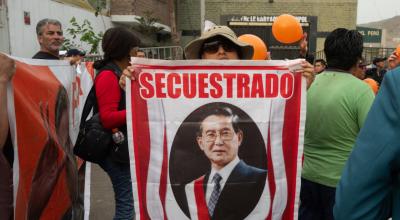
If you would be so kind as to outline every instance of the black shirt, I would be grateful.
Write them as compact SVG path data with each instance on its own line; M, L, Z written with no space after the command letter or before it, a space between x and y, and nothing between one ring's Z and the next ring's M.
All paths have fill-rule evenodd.
M38 52L31 58L36 59L40 59L55 60L59 60L60 58L49 53L41 51Z

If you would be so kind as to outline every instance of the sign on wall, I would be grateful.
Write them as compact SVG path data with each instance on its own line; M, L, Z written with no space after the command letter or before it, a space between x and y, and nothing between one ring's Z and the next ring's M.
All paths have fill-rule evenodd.
M363 35L364 44L365 43L381 43L382 37L382 29L371 28L365 27L357 27L357 31L361 34Z

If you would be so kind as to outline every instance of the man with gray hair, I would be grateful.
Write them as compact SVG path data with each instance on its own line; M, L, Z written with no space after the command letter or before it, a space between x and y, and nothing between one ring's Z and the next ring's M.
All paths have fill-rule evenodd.
M37 38L40 45L40 51L35 54L32 58L35 59L46 59L59 60L59 51L62 44L64 40L62 28L61 24L58 20L45 18L47 19L43 19L37 23L36 30Z

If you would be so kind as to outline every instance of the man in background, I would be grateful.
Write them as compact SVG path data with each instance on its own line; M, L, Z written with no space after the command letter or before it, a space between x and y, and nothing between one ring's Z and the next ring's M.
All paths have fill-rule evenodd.
M363 124L374 98L374 94L367 84L352 75L352 70L357 68L362 57L363 45L362 35L355 30L349 30L339 27L327 36L324 46L328 67L323 74L318 74L307 92L307 106L304 142L304 158L300 198L299 220L332 220L336 186L340 179L342 169L351 152L356 138Z
M373 59L373 63L375 67L372 68L367 70L366 72L366 76L367 78L371 78L378 82L380 85L382 81L387 70L385 68L385 62L387 58L386 57L382 58L380 58L378 57Z
M32 58L35 59L45 59L56 60L60 59L59 56L60 47L61 47L64 41L63 33L61 24L58 20L46 18L38 22L36 28L37 38L40 45L40 51L35 54Z
M142 58L146 58L146 55L144 51L139 49L137 52L136 58L137 57Z
M316 61L315 59L314 66L314 70L315 74L318 74L324 71L326 68L327 67L326 62L324 59L317 59Z
M71 64L78 64L80 63L82 58L85 56L85 52L81 51L77 49L69 49L66 54L66 58L65 59L69 60Z
M399 89L400 81L400 58L394 53L388 58L389 70L376 98L369 112L364 125L358 136L352 152L342 173L342 177L337 187L336 200L334 210L335 220L361 219L365 220L386 219L400 219L400 188L399 181L400 159L400 113L399 107L400 95Z

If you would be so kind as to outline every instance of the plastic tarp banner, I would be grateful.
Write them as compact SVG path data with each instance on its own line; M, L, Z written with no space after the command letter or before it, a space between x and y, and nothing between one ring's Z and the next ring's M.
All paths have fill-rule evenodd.
M131 61L135 67L135 80L127 82L127 119L131 172L135 205L136 219L297 219L298 212L305 117L306 82L296 70L300 68L300 60L276 61L253 61L235 60L212 61L208 60L166 61L135 58Z
M84 203L89 204L88 196L85 200L85 193L90 183L89 179L85 182L85 173L90 166L73 155L73 146L79 131L80 116L82 111L85 99L93 83L93 74L88 73L85 62L78 66L72 66L66 61L35 60L29 59L15 58L17 66L15 75L8 89L8 110L10 121L10 129L14 154L13 172L13 183L14 219L81 219L88 214L88 210L84 211Z

